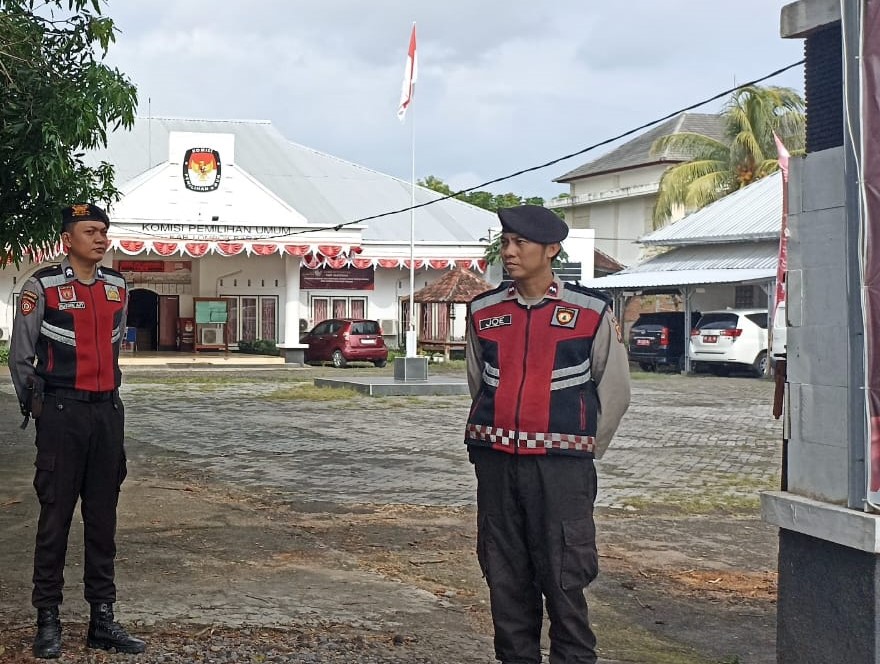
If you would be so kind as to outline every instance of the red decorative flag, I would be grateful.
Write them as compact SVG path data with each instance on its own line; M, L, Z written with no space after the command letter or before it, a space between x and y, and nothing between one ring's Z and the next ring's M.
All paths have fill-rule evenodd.
M779 167L783 174L783 180L787 182L788 178L789 162L790 154L777 134L773 131L773 136L776 144Z
M404 121L406 112L412 101L414 90L414 85L417 79L416 29L413 23L409 46L402 87L400 102L397 114L400 120Z
M788 208L788 178L790 154L775 132L773 134L777 149L779 167L782 173L783 187L783 211L778 256L775 300L772 321L774 321L777 307L786 300L787 247L789 231L787 226Z

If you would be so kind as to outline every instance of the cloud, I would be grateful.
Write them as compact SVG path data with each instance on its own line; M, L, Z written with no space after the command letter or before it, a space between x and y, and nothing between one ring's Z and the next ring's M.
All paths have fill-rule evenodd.
M733 8L699 0L634 0L628 3L594 3L572 0L538 3L521 0L402 4L397 0L300 2L270 0L248 3L220 0L203 4L156 0L149 3L109 3L108 12L122 30L109 58L138 85L142 112L166 116L269 119L291 140L409 180L411 122L415 122L417 177L431 174L469 186L464 177L491 179L566 154L800 58L802 43L778 39L778 16L784 1L742 0ZM418 24L420 73L414 104L404 127L395 117L411 21ZM551 196L562 190L551 179L595 157L599 152L498 185L500 190ZM798 71L777 84L800 86Z

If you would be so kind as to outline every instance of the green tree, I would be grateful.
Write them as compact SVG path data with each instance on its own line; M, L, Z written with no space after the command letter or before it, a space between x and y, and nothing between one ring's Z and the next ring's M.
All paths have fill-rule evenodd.
M495 195L485 191L474 191L456 194L455 198L484 209L494 212L502 208L527 204L532 205L544 205L544 199L540 197L523 197L514 193L508 193ZM445 182L430 174L425 179L417 181L417 184L447 196L451 195L453 191ZM487 246L484 255L488 263L493 264L500 262L500 235L493 237ZM554 261L554 266L558 266L563 262L567 261L568 257L563 249ZM555 209L556 214L564 219L564 214Z
M790 88L748 86L734 92L721 113L725 126L725 140L721 141L700 134L681 133L664 136L656 140L652 146L653 155L671 148L691 155L691 159L668 169L661 178L659 195L654 210L654 225L656 229L668 222L675 209L681 207L688 211L697 210L777 170L777 151L773 135L774 131L792 155L803 154L805 138L804 100Z
M29 249L38 250L51 246L59 239L59 209L68 203L84 201L107 204L120 196L113 185L113 167L109 163L87 164L84 152L106 145L108 130L133 126L137 103L136 87L120 72L102 63L116 33L112 19L102 15L100 0L3 0L0 15L0 263L20 262Z

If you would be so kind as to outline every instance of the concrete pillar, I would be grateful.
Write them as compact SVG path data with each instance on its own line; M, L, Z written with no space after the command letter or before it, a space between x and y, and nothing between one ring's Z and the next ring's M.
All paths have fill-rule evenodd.
M859 237L861 219L855 151L862 109L859 100L859 14L866 0L802 0L783 7L781 25L783 37L807 38L807 157L792 160L789 187L790 204L787 291L787 407L788 448L787 490L762 494L762 514L765 520L779 527L777 664L880 664L880 516L866 511L864 370ZM848 107L851 123L841 119L841 106Z
M278 345L286 363L304 364L304 352L307 346L299 343L300 333L299 329L300 309L300 298L299 277L301 258L285 254L285 291L283 331L282 340Z

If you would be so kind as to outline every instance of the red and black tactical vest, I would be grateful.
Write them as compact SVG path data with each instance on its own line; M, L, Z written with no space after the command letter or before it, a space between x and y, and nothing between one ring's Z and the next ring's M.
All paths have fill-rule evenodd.
M561 454L593 456L599 409L596 387L591 374L592 343L609 303L602 295L580 286L564 283L561 300L547 298L530 308L519 303L512 285L506 284L477 296L469 306L472 327L478 339L483 367L480 387L469 414L465 440L468 445L483 446L513 454Z
M47 386L97 392L111 391L119 387L122 378L118 363L120 341L125 329L124 315L127 295L126 284L121 274L105 267L98 267L95 281L88 286L77 280L71 268L58 265L39 270L34 277L43 287L44 313L35 352L37 358L36 373L45 380Z

